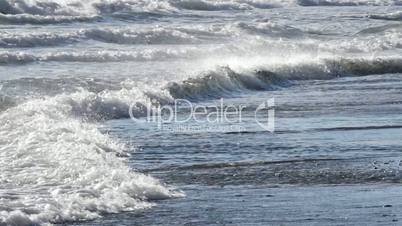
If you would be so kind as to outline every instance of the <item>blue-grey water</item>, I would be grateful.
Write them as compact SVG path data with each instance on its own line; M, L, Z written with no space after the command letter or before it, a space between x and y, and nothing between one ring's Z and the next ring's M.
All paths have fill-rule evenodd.
M170 0L162 1L143 0L81 1L67 0L0 0L0 225L398 225L402 220L401 172L402 132L402 1L340 0L312 1L272 0ZM156 106L175 107L176 100L186 100L197 106L207 106L207 111L242 108L240 121L235 114L223 121L208 123L206 114L183 122L192 110L187 103L179 105L175 112L178 119L159 124L148 120L147 113ZM274 101L274 106L264 106L270 101Z

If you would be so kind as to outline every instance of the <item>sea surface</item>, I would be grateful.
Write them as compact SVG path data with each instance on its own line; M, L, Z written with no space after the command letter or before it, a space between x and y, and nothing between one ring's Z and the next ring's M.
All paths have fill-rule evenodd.
M399 225L402 219L402 0L87 0L0 0L0 225L262 225ZM212 121L205 113L189 119L192 106L206 107L207 112L241 109L241 115L231 114L224 120ZM158 122L152 120L157 107L164 107ZM168 109L174 109L174 117L170 117Z

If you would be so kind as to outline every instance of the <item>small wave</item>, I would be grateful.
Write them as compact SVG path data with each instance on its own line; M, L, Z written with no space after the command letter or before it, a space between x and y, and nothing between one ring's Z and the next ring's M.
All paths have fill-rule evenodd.
M167 50L147 50L135 52L111 52L107 51L89 52L79 52L75 53L67 52L63 52L45 55L38 58L37 57L37 61L42 61L46 62L50 61L63 62L111 62L134 61L162 60L168 59L174 57L181 57L186 55L187 50L179 50L169 49Z
M81 33L87 38L104 42L116 43L121 44L180 44L193 43L197 41L196 38L182 31L178 30L171 29L167 29L160 27L156 27L150 30L138 31L118 29L110 30L112 29L96 29L86 30Z
M218 67L217 69L204 72L195 77L188 78L183 81L171 82L166 85L163 89L167 91L172 98L184 98L197 100L206 98L208 99L225 96L229 96L249 90L253 91L277 89L289 86L294 80L327 79L348 76L362 76L374 74L402 73L402 59L398 58L363 59L357 58L340 58L338 59L325 59L309 62L304 62L296 64L281 64L266 68L261 67L242 72L237 72L229 67ZM163 53L155 52L151 55L145 58L144 53L138 55L101 53L87 54L59 53L40 57L22 54L0 55L0 63L20 63L48 61L68 61L91 62L103 62L132 60L157 59ZM128 103L116 108L122 110L117 113L118 116L107 116L104 118L127 117ZM108 112L109 105L103 107L99 106L104 112ZM108 115L113 115L116 113L111 113Z
M381 33L385 31L387 31L391 29L395 29L402 30L402 24L388 24L386 25L366 28L362 30L357 33L358 35L360 34L364 35L376 33Z
M93 92L93 95L88 95L89 98L80 102L80 104L72 104L75 114L80 117L84 117L89 119L104 120L115 118L129 118L129 106L133 103L138 103L138 112L135 113L140 116L145 112L144 108L150 99L157 99L161 103L169 103L176 98L185 98L193 100L212 99L224 96L231 96L249 91L274 90L290 86L296 80L323 80L347 76L361 76L375 74L398 73L402 73L402 59L397 58L377 59L340 59L324 59L313 62L290 65L286 64L278 65L269 69L267 68L251 69L248 71L238 72L227 66L204 72L195 77L191 77L181 81L161 83L161 87L157 88L153 87L148 89L142 88L129 89L123 88L118 84L105 86L103 82L87 82L85 81L69 82L75 84L70 86L79 87ZM43 89L51 93L51 89L45 88L49 84L54 84L54 87L61 87L54 89L54 95L58 92L76 92L77 89L69 89L68 83L61 81L52 80L48 81L42 79L39 81L35 81L31 84L38 84L38 89ZM77 60L74 55L70 55L60 54L49 60ZM17 88L21 82L21 89L28 90L30 89L24 89L23 81L16 81L18 84L13 83L10 85ZM135 102L131 97L137 97L143 101ZM84 59L90 61L94 61L91 57ZM28 56L26 59L31 60L36 59ZM78 56L81 62L84 56ZM105 61L110 61L106 56ZM36 91L36 93L43 94L43 93ZM33 95L28 93L29 97Z
M218 10L240 10L261 9L265 9L288 6L296 6L294 5L303 6L360 6L365 5L375 6L392 5L399 5L401 4L399 0L393 0L389 1L385 0L272 0L268 1L256 0L244 0L222 1L198 0L172 0L170 4L177 8L191 10L215 11Z
M269 71L256 71L255 73L245 74L237 73L228 67L221 67L214 71L205 72L205 73L195 78L191 78L181 82L180 83L174 82L169 83L166 88L168 90L172 97L177 98L198 99L222 97L231 95L236 92L240 92L246 90L266 90L273 89L277 86L282 86L290 84L285 78L281 78L279 75Z
M76 31L68 30L64 32L31 32L27 33L7 32L0 33L0 47L11 48L27 47L46 46L54 46L74 43L87 40L93 40L101 42L128 45L153 45L166 44L170 45L175 44L201 44L207 41L217 41L222 42L222 38L228 38L232 36L243 37L249 35L256 35L278 38L300 38L304 37L304 33L300 30L289 26L285 26L273 23L267 20L259 20L252 23L237 23L224 26L210 27L206 26L192 27L182 27L158 26L142 29L136 29L102 28L83 29Z
M251 34L266 35L271 37L296 38L300 38L304 36L304 32L298 29L288 26L282 26L271 22L267 20L263 20L261 21L256 21L256 24L247 24L243 22L240 22L236 24L237 27L242 30L246 32L246 34Z
M162 171L169 170L171 175L176 175L166 179L173 183L177 182L189 184L199 184L215 186L240 185L244 183L258 185L276 185L280 184L297 185L344 184L356 184L385 183L399 183L401 179L399 159L380 159L376 158L362 158L340 159L335 158L315 159L309 159L309 158L297 160L259 161L218 163L193 165L182 167L161 168ZM155 169L152 171L159 171L159 169Z
M314 63L303 63L289 67L290 66L279 66L274 72L285 78L292 80L309 80L313 79L318 80L324 80L338 77L355 76L362 76L378 74L397 73L402 73L402 59L397 57L395 58L374 58L370 59L366 58L339 58L341 57L333 59L322 59Z
M103 15L121 13L141 14L145 13L160 14L166 14L177 13L183 10L205 10L209 11L224 10L247 10L259 8L263 9L277 7L300 5L301 6L345 6L368 5L396 5L400 4L400 0L393 0L389 1L381 0L288 0L272 0L268 1L258 0L240 0L222 1L200 0L170 0L164 1L142 0L137 1L117 0L106 1L96 0L83 2L78 0L66 1L46 0L48 1L30 0L2 0L0 3L0 12L3 18L7 18L9 22L18 23L54 23L78 21L87 21L89 17L98 17Z
M158 168L149 170L149 171L182 170L194 170L215 169L234 168L247 167L251 167L267 165L283 164L292 163L303 163L327 161L340 161L345 160L347 159L331 158L328 158L324 159L292 159L288 160L266 161L254 161L232 162L214 163L196 164L187 166L164 168Z
M20 34L14 34L6 32L0 35L0 47L7 48L31 47L42 46L54 46L62 44L73 43L78 41L79 37L76 33L61 34L47 33L49 32L42 33Z
M43 1L34 0L30 1L26 0L2 0L0 3L0 21L4 23L21 24L47 24L60 23L83 22L95 20L101 18L103 14L112 14L118 12L126 12L139 13L152 12L156 13L159 12L174 11L175 9L171 7L169 3L161 1L159 2L149 0L131 1L122 0L102 1L71 1L57 1L53 0Z
M241 92L247 90L252 90L254 91L275 89L290 86L293 80L328 79L347 76L361 76L375 74L398 73L402 73L402 59L375 59L371 60L363 59L341 59L324 59L318 62L304 63L296 65L280 65L275 68L269 69L258 69L253 72L247 74L234 72L230 67L221 67L214 71L207 72L195 78L191 78L181 82L171 82L166 88L174 98L200 99L209 98L213 98L232 95L237 92Z
M112 51L82 52L59 52L35 55L23 52L6 52L0 53L0 64L7 65L24 64L36 62L114 62L137 61L164 60L173 58L188 57L193 56L191 50L177 50L173 49L161 50L154 50L148 49L150 50L125 52L121 51Z
M182 1L178 1L174 3L176 7L184 9L193 10L209 11L220 10L241 9L245 9L247 5L236 4L236 3L216 2L211 2L199 0L186 0Z
M129 114L130 105L135 103L138 108L134 108L132 113L136 116L142 116L144 112L144 107L152 100L157 101L161 104L166 104L174 101L171 96L163 89L128 80L123 81L117 80L116 81L99 79L77 78L64 77L62 78L23 78L12 80L1 81L0 86L0 101L3 103L1 111L5 111L18 105L22 105L34 99L53 99L58 98L63 100L60 104L67 105L66 115L86 121L101 121L113 119L128 118Z
M31 1L23 0L2 0L0 3L1 8L0 13L5 14L20 14L43 15L67 15L71 16L72 15L76 16L82 14L77 10L83 6L77 2L72 2L64 1L66 2L58 1L41 1L35 0Z
M183 9L192 10L208 11L227 10L243 10L257 8L262 8L266 9L275 7L276 5L268 2L247 0L237 1L215 1L193 0L182 0L180 1L173 1L172 3L175 7Z
M0 47L11 48L27 47L46 46L52 46L75 43L84 40L93 40L110 43L121 44L187 44L199 42L197 38L190 34L179 29L175 29L156 27L155 28L143 30L117 29L84 29L76 32L60 33L52 33L48 32L20 34L16 33L6 33L0 34Z
M4 53L0 53L0 64L6 65L13 64L24 64L34 62L38 60L38 57L36 57L32 55L24 53L18 53L2 52Z
M401 21L402 19L402 11L398 11L400 12L396 12L387 14L375 14L369 15L369 18L375 19L386 20L390 20Z
M107 80L88 78L82 78L63 76L63 78L22 78L10 80L4 80L0 82L0 92L4 94L5 100L7 100L7 97L13 97L13 101L21 102L25 102L28 98L31 99L39 98L47 96L54 96L63 93L68 94L84 90L95 93L99 93L105 90L111 90L109 91L117 90L121 89L120 83L116 81L112 81L111 79Z
M129 0L121 0L99 1L95 0L84 5L88 8L94 9L99 14L108 14L123 13L127 12L129 13L136 14L151 13L155 15L158 14L163 14L177 11L177 9L170 4L170 1L164 1L142 0L131 1Z
M47 0L42 1L36 0L2 0L0 3L0 13L13 15L24 14L48 16L50 15L55 16L82 16L108 14L119 12L159 12L174 11L175 9L170 5L169 1L163 1L141 0L136 1L124 0L113 0L109 1L95 0L85 2L76 0L67 1Z
M364 126L346 127L340 127L326 128L314 129L314 131L343 131L360 130L373 130L390 129L401 129L402 127L402 125L383 125L379 126Z
M62 15L58 16L44 15L46 16L41 15L21 14L12 15L0 13L0 24L56 24L61 23L82 22L86 22L98 20L100 18L97 16L64 16Z
M350 59L330 60L326 61L327 68L338 76L353 75L357 76L361 76L377 74L398 73L402 73L402 58L387 58L383 59L379 58L380 59Z
M84 81L65 78L58 80L52 79L48 80L42 79L33 81L29 80L14 80L7 86L14 87L19 87L27 92L31 89L40 95L54 95L61 92L76 92L81 88L94 93L85 100L81 100L80 104L70 104L77 116L98 120L105 120L115 118L129 118L129 105L138 102L138 108L136 114L140 115L144 113L144 108L150 99L156 99L161 103L171 103L174 98L185 98L193 100L212 99L224 96L231 96L248 91L274 90L290 86L296 80L323 80L348 76L362 76L374 74L402 73L402 59L398 58L374 59L340 59L324 59L296 64L284 64L269 68L262 67L246 71L238 72L227 66L204 72L196 76L173 82L163 81L159 87L141 88L127 89L118 84L110 84L100 81ZM62 54L48 60L77 60L74 56ZM31 88L24 88L24 83L31 84ZM53 89L45 88L52 83ZM130 97L135 97L141 101L135 101ZM36 89L44 90L44 94ZM34 96L31 92L27 96ZM27 56L28 61L33 59ZM89 61L94 59L84 58ZM50 93L54 89L54 94Z
M34 98L49 97L62 94L67 95L79 95L83 97L77 100L77 98L67 99L70 110L69 114L75 117L84 119L88 121L99 121L124 118L129 118L131 113L135 116L139 117L144 116L146 112L146 108L152 100L164 105L172 103L175 98L186 98L194 100L206 99L210 99L223 96L230 96L237 92L241 92L247 90L267 90L275 88L277 86L284 86L290 84L287 80L280 78L279 75L266 71L259 71L249 74L244 74L238 73L227 67L223 67L213 71L206 72L195 78L190 78L180 82L172 82L163 84L159 87L149 87L144 84L138 85L130 85L129 81L124 82L125 86L120 83L111 83L107 84L106 81L89 81L69 78L51 79L42 78L32 79L20 79L2 82L3 89L4 93L11 94L17 93L22 96L19 103L24 102L24 97ZM6 105L4 110L14 106L14 104ZM130 109L131 104L134 108Z
M303 6L368 6L373 6L394 5L399 5L401 2L398 0L389 0L391 1L385 0L297 0L297 4Z

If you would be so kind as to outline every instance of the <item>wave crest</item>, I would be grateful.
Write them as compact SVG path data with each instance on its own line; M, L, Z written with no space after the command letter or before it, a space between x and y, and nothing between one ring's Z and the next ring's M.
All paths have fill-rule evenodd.
M54 24L63 23L80 22L84 22L93 21L99 19L99 17L97 16L61 16L37 15L25 14L9 15L0 13L0 25L1 23L12 24Z
M63 34L47 33L15 34L6 32L0 35L0 47L10 48L17 47L15 48L24 47L49 46L53 46L68 43L73 43L79 40L79 36L74 33Z
M172 3L175 7L183 9L192 10L208 11L229 10L244 10L256 8L272 8L278 6L271 2L257 1L248 0L236 1L214 1L194 0L184 0L180 1L175 1Z
M144 30L118 29L107 28L103 29L83 29L76 32L54 33L49 32L21 34L19 33L6 33L0 34L0 47L11 48L46 46L54 46L75 43L84 40L95 40L101 42L120 44L129 44L133 45L140 44L184 44L199 43L199 40L184 29L176 29L157 27Z
M156 27L149 30L139 31L128 30L118 29L110 30L112 29L95 29L87 30L82 32L85 37L91 39L106 42L122 44L177 44L194 43L196 40L196 38L186 33L179 30L160 28L162 27Z
M234 0L222 1L200 0L170 0L164 1L142 0L113 0L109 1L95 0L86 1L86 2L75 0L68 1L50 0L0 0L0 13L4 15L18 15L20 14L40 16L99 16L105 14L123 13L127 12L132 13L154 13L159 14L172 13L176 13L182 10L204 10L208 11L225 10L246 10L258 8L264 9L269 8L285 6L292 6L296 5L303 6L345 6L368 5L396 5L400 4L400 0L393 0L389 1L381 0L293 0L272 0L268 1L258 0Z
M390 20L401 21L402 19L402 11L398 11L400 12L396 12L385 14L375 14L369 15L369 18L375 19L386 20Z
M284 26L277 24L271 22L267 20L262 20L260 21L256 21L256 23L254 24L249 24L242 22L237 23L236 26L240 29L246 32L246 34L250 34L265 35L272 37L291 38L300 38L304 36L305 36L304 32L298 29L288 26Z
M347 59L341 58L339 59L324 59L313 62L294 65L277 65L276 67L268 69L263 67L248 73L239 73L234 71L228 67L222 67L212 71L206 72L194 78L190 78L181 82L172 82L168 84L166 88L173 98L185 98L194 100L216 98L224 96L228 96L248 90L250 91L268 90L286 87L292 84L292 81L299 80L309 80L313 79L322 80L348 76L362 76L374 74L402 73L402 59L398 58L380 59Z
M195 78L191 78L181 82L180 83L174 82L169 83L166 88L173 98L201 99L208 98L214 98L233 95L233 93L240 92L246 90L268 90L273 88L278 85L282 86L289 83L284 79L280 78L277 74L269 71L256 71L255 73L245 74L237 73L228 67L221 67L214 71L205 72L205 73Z
M181 58L189 57L193 55L191 50L177 50L173 49L159 50L147 49L149 50L124 52L122 51L95 51L89 52L85 51L81 52L58 52L34 55L29 53L21 52L6 52L0 53L0 64L6 65L25 64L37 62L114 62L137 61L141 61L164 60L176 57L177 58L183 57Z
M401 1L397 0L389 0L391 1L385 0L296 0L298 5L305 6L363 6L361 5L366 6L366 5L373 6L394 5L399 5Z

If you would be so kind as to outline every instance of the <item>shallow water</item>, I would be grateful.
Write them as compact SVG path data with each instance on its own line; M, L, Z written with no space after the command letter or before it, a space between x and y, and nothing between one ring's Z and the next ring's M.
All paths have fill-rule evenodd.
M280 109L276 111L276 133L272 134L250 123L248 129L239 133L186 133L176 134L160 132L157 128L147 127L133 128L131 120L110 121L106 130L113 136L129 141L136 145L136 149L128 164L140 171L161 179L166 183L175 185L186 193L187 197L159 202L155 209L133 213L124 213L116 215L109 215L102 219L88 224L111 225L164 225L168 224L179 225L309 225L370 224L383 225L396 224L401 220L399 186L401 179L401 121L400 85L397 80L401 81L402 76L389 74L354 78L345 78L326 81L314 81L302 82L286 89L267 92L250 93L246 96L230 99L235 103L259 103L262 99L274 96ZM377 88L367 89L370 85Z
M8 0L0 2L0 131L0 225L70 224L77 225L283 225L396 224L401 219L399 185L401 180L402 122L402 71L400 1L173 1L91 1L84 3L69 1L22 1ZM190 120L183 125L191 130L178 130L183 123L165 122L163 129L145 120L148 104L172 106L177 99L186 99L194 104L220 110L228 106L243 107L241 121L209 123ZM275 101L275 133L262 126L269 122L265 114L255 114L269 100ZM177 111L179 119L187 118L190 109L182 104Z

